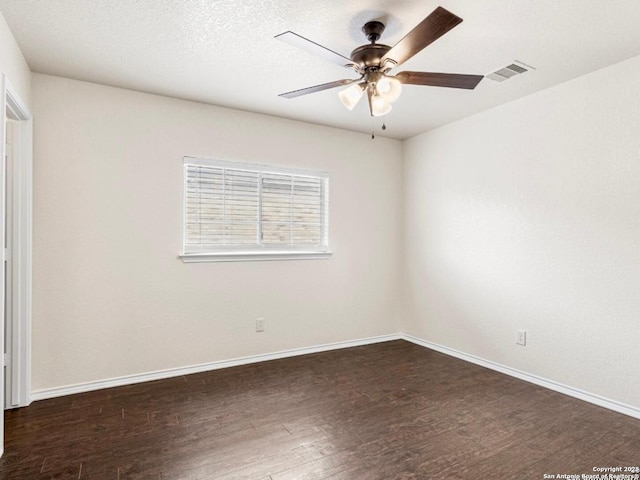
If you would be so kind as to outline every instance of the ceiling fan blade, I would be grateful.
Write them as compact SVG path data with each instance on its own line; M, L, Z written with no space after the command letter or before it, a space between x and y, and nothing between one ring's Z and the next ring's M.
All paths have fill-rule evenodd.
M420 72L404 71L394 75L402 84L408 84L455 88L468 89L474 89L484 77L483 75L450 74L444 73Z
M305 88L284 93L279 95L280 97L289 98L293 98L333 88L350 84L359 80L360 79L344 79L336 81L327 83Z
M392 60L396 65L403 63L463 21L461 18L441 7L438 7L419 24L395 45L384 55L381 61L382 66L388 60Z
M354 62L350 59L319 44L297 34L291 31L287 31L274 37L275 38L296 47L318 56L330 62L346 67L350 67L354 66Z

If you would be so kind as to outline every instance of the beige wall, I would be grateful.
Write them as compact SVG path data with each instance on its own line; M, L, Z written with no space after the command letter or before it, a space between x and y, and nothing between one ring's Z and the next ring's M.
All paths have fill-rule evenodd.
M44 75L33 74L33 108L35 119L33 341L33 390L37 390L283 350L398 332L398 311L402 249L400 244L402 155L401 142L254 114ZM181 250L182 220L182 156L191 155L323 170L330 173L330 245L335 254L328 260L185 264L176 257ZM258 316L266 317L266 332L255 333L255 321Z
M27 106L30 106L31 96L31 72L1 12L0 13L0 73L4 73L15 88L20 96Z
M423 339L640 408L640 146L640 56L627 61L408 140L404 145L406 331ZM515 346L516 329L528 330L528 347Z

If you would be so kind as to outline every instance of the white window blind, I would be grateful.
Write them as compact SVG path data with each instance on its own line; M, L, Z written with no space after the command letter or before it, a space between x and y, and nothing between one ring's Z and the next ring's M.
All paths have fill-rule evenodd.
M215 255L239 253L249 256L255 254L328 252L328 177L326 173L259 165L236 164L232 162L184 157L185 200L184 255Z

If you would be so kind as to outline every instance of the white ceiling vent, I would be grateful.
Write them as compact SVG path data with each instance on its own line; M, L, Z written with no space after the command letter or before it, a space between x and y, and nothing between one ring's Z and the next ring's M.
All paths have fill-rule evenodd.
M516 60L512 63L496 71L486 75L486 77L498 82L501 82L511 78L517 75L525 73L534 68L521 62Z

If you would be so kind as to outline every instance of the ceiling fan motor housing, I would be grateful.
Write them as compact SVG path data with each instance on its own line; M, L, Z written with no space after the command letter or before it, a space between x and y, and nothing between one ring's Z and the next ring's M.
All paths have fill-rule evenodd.
M359 47L352 51L350 57L352 61L363 68L372 67L380 67L382 57L391 49L391 47L383 44L367 44Z

